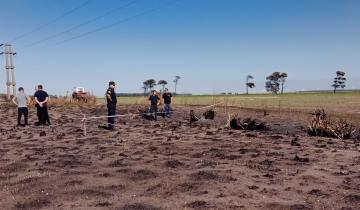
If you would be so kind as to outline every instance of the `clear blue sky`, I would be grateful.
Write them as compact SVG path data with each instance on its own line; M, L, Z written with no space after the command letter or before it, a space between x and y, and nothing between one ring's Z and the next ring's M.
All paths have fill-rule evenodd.
M256 88L252 92L264 92L265 76L274 71L288 72L289 76L286 90L329 89L336 70L345 70L348 78L347 88L360 88L360 0L181 0L153 12L141 16L133 17L165 4L170 0L92 0L82 7L48 25L44 25L87 1L83 0L0 0L0 43L11 42L16 52L15 62L17 82L31 93L35 84L42 83L51 94L64 94L75 86L84 86L98 95L103 95L109 80L114 80L119 84L117 92L141 92L142 81L151 78L158 80L164 79L170 82L170 89L174 89L172 81L176 74L182 77L179 83L179 92L207 93L230 92L244 92L245 75L250 74L255 77ZM113 12L95 21L37 44L32 44L64 31L127 4L128 6ZM109 28L69 41L62 41L125 19L128 20ZM40 26L44 27L19 39L15 38L36 29ZM5 74L2 70L0 80L5 82ZM2 84L0 92L4 92L6 86ZM2 59L0 65L5 65Z

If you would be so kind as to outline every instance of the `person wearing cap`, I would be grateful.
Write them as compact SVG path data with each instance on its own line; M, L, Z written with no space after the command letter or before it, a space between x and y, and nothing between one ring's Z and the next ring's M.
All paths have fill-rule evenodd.
M156 91L154 90L152 90L152 92L150 96L149 95L150 107L150 113L153 114L154 120L157 120L157 114L159 101L160 103L161 101Z
M28 106L31 100L29 96L24 92L24 88L21 87L18 89L19 93L14 96L13 100L12 100L15 105L17 105L18 109L18 119L17 117L18 126L25 126L29 125L28 122ZM23 114L24 116L24 118L25 124L21 124L21 119Z
M106 128L106 129L111 130L115 129L114 128L115 121L115 117L110 117L116 115L117 95L116 97L115 89L115 85L116 85L114 81L110 81L109 83L109 87L106 92L107 105L108 111L108 124Z

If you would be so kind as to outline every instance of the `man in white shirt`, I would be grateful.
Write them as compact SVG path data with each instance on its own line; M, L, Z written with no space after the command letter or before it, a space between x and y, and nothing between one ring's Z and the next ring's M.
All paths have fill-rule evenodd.
M24 92L24 88L21 87L17 90L19 91L18 94L15 95L12 101L13 101L13 103L17 105L18 109L18 126L24 126L29 125L28 122L28 104L29 104L31 100L29 96ZM21 119L23 114L24 116L24 118L25 124L21 124Z

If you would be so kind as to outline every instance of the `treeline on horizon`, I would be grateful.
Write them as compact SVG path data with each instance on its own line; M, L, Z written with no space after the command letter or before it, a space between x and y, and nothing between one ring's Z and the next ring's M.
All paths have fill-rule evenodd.
M212 94L214 93L208 94L194 94L190 93L176 94L176 96L198 96L225 95L246 95L246 93L240 93L226 92L228 93L223 92L222 93ZM301 91L287 92L283 94L288 94L307 93L333 93L333 90L329 90L331 89L327 90L309 90ZM135 97L144 96L144 93L116 93L117 97ZM360 89L350 89L346 90L338 90L339 93L343 93L360 92ZM267 94L265 95L269 95L272 93L266 92L262 93L253 93L250 95L262 95Z

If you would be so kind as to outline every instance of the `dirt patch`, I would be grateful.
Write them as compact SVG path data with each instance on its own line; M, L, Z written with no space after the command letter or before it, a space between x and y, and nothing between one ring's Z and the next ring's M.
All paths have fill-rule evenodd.
M201 171L191 174L191 178L194 180L199 181L216 180L221 178L220 176L215 173L211 171Z
M133 181L141 181L149 179L152 179L157 177L156 173L150 170L144 169L140 169L142 170L138 170L132 173L131 172L130 179Z
M26 210L39 209L49 206L51 202L50 203L50 199L44 198L40 198L36 199L24 202L17 203L15 206L16 209L22 210Z
M81 121L83 114L90 116L107 114L106 106L83 106L81 107L53 107L49 112L52 119L52 126L16 128L9 127L9 123L16 123L17 110L12 108L0 111L0 186L2 190L0 194L0 209L142 209L316 209L358 209L359 203L358 190L359 170L360 162L357 142L309 136L306 131L306 126L311 117L302 113L282 113L272 110L270 115L264 115L262 110L241 109L233 107L216 108L216 117L212 120L200 120L193 125L189 124L189 107L177 107L171 118L158 118L157 122L130 117L116 120L115 131L100 130L97 125L105 123L107 119L95 119L87 123L88 133L87 137L82 136ZM240 113L241 119L252 118L265 122L272 130L240 131L225 127L229 113ZM137 106L119 106L119 114L137 113ZM36 109L30 106L29 122L36 122ZM46 136L39 138L40 131L46 131Z
M109 166L114 168L115 167L126 167L128 165L124 159L119 159L112 161L109 165Z
M133 204L129 204L124 206L119 209L121 210L161 210L161 208L153 206L154 205L139 203L135 203Z
M314 208L310 205L306 204L289 204L273 203L269 203L271 204L267 204L266 207L267 208L270 210L310 210Z
M177 160L168 160L167 162L166 160L165 166L171 168L177 168L185 165L184 164L184 163L181 162Z
M347 195L345 198L346 201L352 203L356 203L360 205L360 194L350 194L352 195Z
M209 205L206 201L195 201L191 202L185 206L187 207L195 209L206 209L210 206Z

